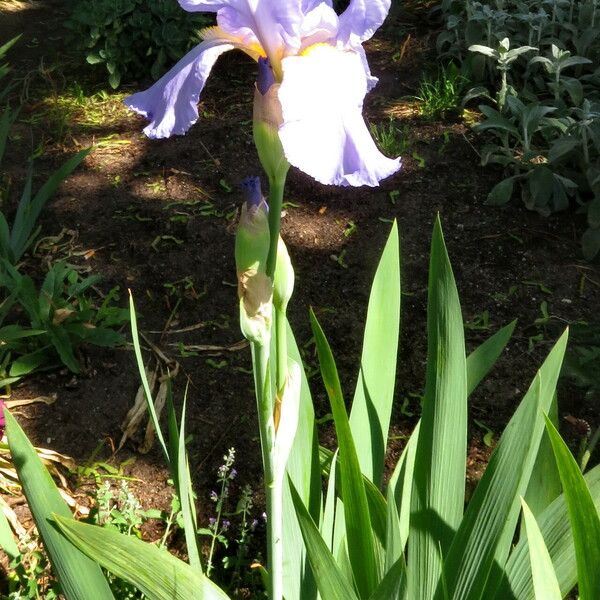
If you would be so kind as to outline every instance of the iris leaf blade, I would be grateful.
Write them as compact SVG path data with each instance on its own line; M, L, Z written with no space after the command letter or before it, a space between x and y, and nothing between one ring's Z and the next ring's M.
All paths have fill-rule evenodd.
M535 517L529 508L524 499L522 499L522 507L529 552L531 566L533 585L536 600L562 600L562 597L553 564L541 532L536 521Z
M368 598L378 583L378 569L372 528L365 486L345 406L336 366L330 347L312 309L310 317L318 354L322 377L332 408L339 450L339 464L347 539L348 553L360 598Z
M350 583L343 574L320 534L314 522L303 503L291 480L289 482L292 500L305 544L307 549L307 553L322 600L359 600Z
M112 573L129 582L146 595L149 600L188 600L192 598L200 600L229 600L225 593L199 571L162 549L131 536L125 536L113 530L65 519L57 515L54 521L65 537L87 555Z
M5 409L6 431L13 462L17 471L27 501L55 573L59 580L67 600L114 600L106 579L99 566L74 546L55 529L49 519L56 513L60 514L65 522L76 523L66 503L60 494L54 482L25 434L9 411Z
M600 597L600 571L598 567L600 563L600 519L588 487L574 458L550 419L546 415L546 427L554 453L564 492L565 499L573 534L577 568L579 594L580 600L595 600Z
M441 575L443 558L461 521L464 501L467 437L467 381L463 323L457 290L438 217L435 223L431 247L427 320L428 347L426 384L421 421L415 456L413 487L411 497L410 547L408 557L408 597L429 600L433 597Z
M362 472L377 486L381 485L396 376L396 367L400 322L400 305L401 291L398 226L394 222L379 263L373 282L369 300L364 335L360 369L350 415L350 424Z

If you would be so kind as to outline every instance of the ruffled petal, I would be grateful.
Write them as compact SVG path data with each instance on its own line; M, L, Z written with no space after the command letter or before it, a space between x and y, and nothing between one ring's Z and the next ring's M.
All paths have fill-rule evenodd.
M302 21L301 0L230 0L217 12L217 21L220 27L230 35L246 38L251 31L256 37L272 62L277 65L283 56L296 53L300 47L300 26Z
M175 134L180 135L185 134L198 118L198 103L200 94L214 64L221 54L237 46L228 40L218 39L207 39L190 52L148 90L134 94L125 99L125 105L151 121L143 132L152 139L165 138Z
M338 36L338 40L345 44L349 44L355 46L372 37L376 30L381 26L388 14L390 8L391 0L352 0L348 8L340 16L340 24Z
M178 0L181 7L188 12L215 12L224 6L229 6L232 2L232 0ZM233 0L234 3L237 0Z
M323 5L330 7L334 6L333 5L332 0L302 0L302 10L304 14L305 14L317 7Z
M306 48L314 44L319 43L328 42L336 39L339 21L338 16L331 6L324 2L313 2L315 6L305 11L300 28L300 35L302 39L301 51Z
M288 161L321 183L328 184L359 186L363 185L376 186L383 179L399 170L401 159L388 159L378 150L362 117L362 103L367 90L367 79L360 55L352 51L342 51L331 46L320 45L308 50L307 55L287 57L282 61L284 76L279 92L284 122L279 131L281 141Z

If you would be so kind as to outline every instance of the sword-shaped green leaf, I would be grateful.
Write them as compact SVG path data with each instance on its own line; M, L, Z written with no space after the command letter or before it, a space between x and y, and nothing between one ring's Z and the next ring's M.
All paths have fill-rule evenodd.
M560 495L542 513L537 520L553 563L563 597L567 595L577 583L577 569L572 530L570 524L564 495ZM505 574L495 594L489 596L495 600L530 600L534 596L531 574L528 544L522 538L514 548L506 564ZM600 465L588 471L584 477L594 501L596 510L600 510Z
M348 553L360 598L368 598L377 586L379 569L376 558L373 534L365 486L349 423L335 362L329 345L312 309L310 316L318 354L322 377L330 402L334 419L339 450L339 467L343 499Z
M67 539L89 557L120 578L130 583L146 595L149 600L229 600L228 596L209 579L200 572L163 549L132 536L126 536L113 530L79 522L55 515L55 523ZM91 600L94 596L88 596L86 600Z
M584 600L597 600L600 596L600 518L582 474L574 458L550 419L546 416L546 427L554 453L562 484L572 530L577 564L579 599Z
M492 597L501 579L504 566L510 550L520 511L520 498L526 491L544 429L542 412L548 411L554 395L568 336L566 331L548 356L523 400L507 426L471 499L444 564L445 579L449 596L469 600ZM440 586L437 598L444 598L444 593Z
M99 566L74 546L57 531L49 520L53 514L60 514L64 521L70 524L76 524L67 505L27 437L9 411L5 409L6 432L13 462L18 474L27 501L55 573L62 587L66 600L115 600Z
M350 416L350 424L362 472L377 486L381 485L396 376L396 367L400 321L400 306L401 290L398 227L394 222L378 266L372 286L367 312L360 369Z
M462 518L464 501L467 437L467 384L463 321L455 282L443 237L439 216L435 223L431 248L427 321L428 346L426 384L419 434L416 448L411 506L410 537L408 559L408 597L429 600L433 598L442 570L442 562Z
M310 563L317 585L322 600L359 600L350 583L343 574L320 534L318 529L303 503L291 480L289 482L292 501L296 511L297 518L302 534Z
M527 505L524 499L522 499L522 507L524 520L524 524L529 550L533 584L536 600L563 600L552 561L540 530L536 521L535 517Z

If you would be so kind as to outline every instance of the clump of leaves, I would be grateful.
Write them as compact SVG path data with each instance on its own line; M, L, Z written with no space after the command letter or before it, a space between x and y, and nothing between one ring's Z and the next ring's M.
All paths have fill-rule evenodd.
M476 126L477 131L485 131L489 141L482 151L482 165L496 163L506 168L505 178L492 189L487 204L505 205L519 192L527 207L545 215L576 205L587 213L588 227L581 239L584 257L591 260L600 252L600 59L600 11L595 0L555 0L544 2L536 0L494 0L472 1L444 0L441 7L446 29L438 36L437 46L441 56L458 62L463 72L477 85L467 92L463 102L482 97L487 102L479 107L484 116L484 121Z
M462 112L461 102L467 79L460 72L458 68L453 62L446 66L441 66L435 76L424 76L419 85L416 98L419 102L419 110L421 115L428 119L435 119L444 118Z
M4 260L4 270L0 270L0 295L3 299L0 310L0 387L16 382L22 377L42 367L47 367L60 362L75 374L81 371L75 350L84 343L110 347L124 343L124 336L116 330L128 320L128 311L118 307L118 288L113 289L98 307L91 300L90 289L101 280L99 275L83 277L72 267L65 263L55 263L48 272L39 290L31 277L22 273Z
M174 0L156 0L149 2L142 0L76 0L68 24L73 34L73 39L80 44L88 64L105 66L110 86L115 89L123 82L134 79L141 73L151 72L152 77L156 79L193 46L200 41L199 30L211 24L212 19L205 14L185 12Z

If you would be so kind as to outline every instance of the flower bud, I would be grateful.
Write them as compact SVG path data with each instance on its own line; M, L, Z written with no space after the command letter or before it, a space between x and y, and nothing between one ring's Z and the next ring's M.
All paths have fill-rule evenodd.
M272 301L273 287L272 282L265 272L270 240L268 217L268 207L262 195L259 177L246 179L242 185L245 199L236 236L235 251L238 286L238 294L240 301L240 322L242 333L249 341L263 345L269 343L272 318Z
M287 248L281 237L279 237L278 244L276 265L274 277L273 302L277 310L285 311L294 289L294 272Z
M251 269L264 272L266 267L266 262L269 250L270 240L268 217L268 206L262 194L259 177L245 179L242 183L242 187L245 201L242 207L235 243L235 254L236 266L238 273Z
M254 105L253 130L254 138L260 161L270 180L280 181L286 176L289 166L280 140L278 131L283 121L282 110L278 95L280 84L276 82L275 76L268 59L259 58L259 73L255 90Z

